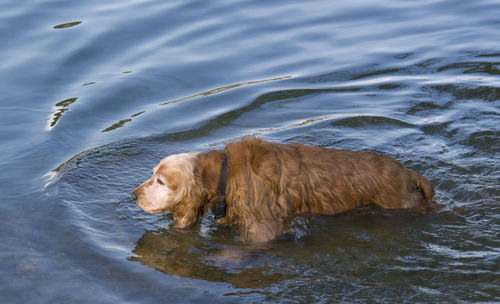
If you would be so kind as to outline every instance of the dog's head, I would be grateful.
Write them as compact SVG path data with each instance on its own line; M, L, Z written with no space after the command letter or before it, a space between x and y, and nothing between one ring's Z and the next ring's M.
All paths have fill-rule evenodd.
M211 196L216 189L214 185L218 184L220 166L217 161L218 157L218 151L211 151L207 153L199 153L195 152L187 153L175 154L162 159L158 165L154 168L152 177L132 191L132 196L140 208L149 213L153 213L168 212L173 213L176 227L181 228L185 228L190 226L195 223L202 214L206 213L206 206L209 202Z

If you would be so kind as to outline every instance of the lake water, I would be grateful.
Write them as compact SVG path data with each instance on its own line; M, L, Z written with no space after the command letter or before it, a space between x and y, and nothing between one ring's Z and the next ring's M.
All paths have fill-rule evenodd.
M299 303L437 303L499 302L500 292L500 1L460 1L438 0L405 1L61 1L3 0L0 4L0 240L0 303L255 303L266 302ZM217 227L209 217L187 232L172 229L172 216L142 213L128 193L150 175L152 167L163 157L172 153L221 148L228 142L250 134L281 143L298 142L335 148L372 151L389 155L431 179L443 209L427 216L378 214L321 216L314 219L309 227L296 226L296 232L257 248L239 243L237 230Z

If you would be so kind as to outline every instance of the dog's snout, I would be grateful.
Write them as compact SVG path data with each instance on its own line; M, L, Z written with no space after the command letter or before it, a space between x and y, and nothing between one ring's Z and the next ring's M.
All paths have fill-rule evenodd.
M134 192L136 191L132 191L131 194L132 198L135 200L139 199L138 198L138 195Z

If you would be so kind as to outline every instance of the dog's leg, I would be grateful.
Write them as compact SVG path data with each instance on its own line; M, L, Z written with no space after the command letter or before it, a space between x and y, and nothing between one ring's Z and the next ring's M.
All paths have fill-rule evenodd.
M247 241L255 243L260 243L267 242L275 238L283 232L284 227L283 220L279 219L278 220L274 219L275 220L269 220L265 222L254 222L248 225L245 225L246 227L243 232L244 241Z

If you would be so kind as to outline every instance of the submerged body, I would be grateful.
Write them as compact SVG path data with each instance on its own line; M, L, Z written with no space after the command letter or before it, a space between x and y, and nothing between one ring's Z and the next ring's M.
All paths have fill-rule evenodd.
M286 145L269 142L251 137L226 145L225 151L217 150L199 153L176 154L163 159L155 169L152 177L134 190L132 195L143 210L153 213L165 211L172 212L177 226L183 228L190 226L206 213L208 207L214 211L223 160L227 154L226 215L219 222L223 224L238 224L243 240L260 242L273 239L286 230L288 221L295 215L304 213L321 214L333 214L372 204L383 209L409 209L420 211L434 205L434 190L430 182L419 174L405 167L393 158L368 152L357 152L310 146L297 143Z

